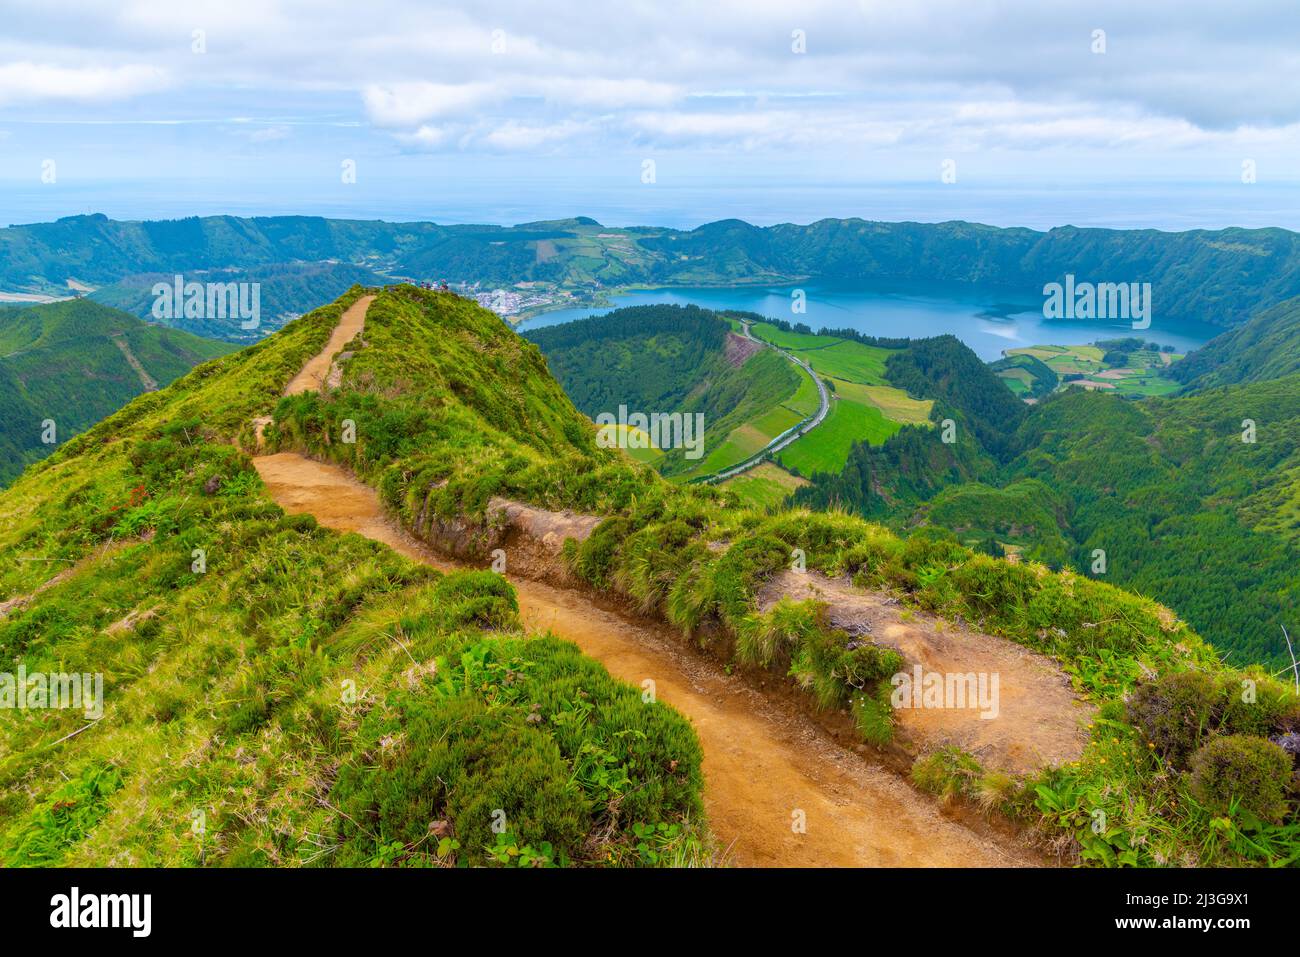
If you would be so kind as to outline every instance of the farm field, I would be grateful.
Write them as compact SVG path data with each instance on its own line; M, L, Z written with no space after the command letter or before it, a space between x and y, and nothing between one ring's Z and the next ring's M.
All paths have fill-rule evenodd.
M844 341L841 339L783 330L771 324L755 322L751 328L754 336L786 350L792 351L823 348Z
M825 421L818 427L779 453L778 460L783 467L796 470L800 475L809 476L819 472L837 472L843 469L853 443L865 441L878 445L901 428L901 423L887 418L877 406L838 396L833 397L830 411Z
M885 363L894 351L852 340L783 330L771 324L754 323L752 334L788 351L811 366L829 384L833 394L831 410L825 422L781 452L777 460L804 475L842 470L854 442L881 443L905 424L926 424L933 402L913 399L901 390L889 385L885 377ZM816 409L817 394L809 380L785 406L810 412Z
M886 418L903 425L927 425L934 400L927 399L923 400L914 399L901 389L886 385L867 385L836 380L834 384L836 394L843 398L868 405L873 405L883 413Z
M819 407L819 396L817 388L812 378L800 371L800 385L796 392L783 403L784 407L799 414L800 418L806 417L815 413Z
M797 477L784 470L772 462L765 462L742 474L723 482L719 487L733 491L747 504L762 507L779 505L794 489L807 484L806 480Z
M793 354L810 363L821 376L871 385L885 385L887 381L884 376L885 361L895 351L867 345L852 340L843 340L823 348L796 349Z
M1122 354L1123 366L1109 360L1118 350L1109 352L1099 344L1074 346L1040 345L1025 348L1006 350L1005 357L1028 356L1040 360L1059 377L1055 392L1073 387L1109 392L1132 397L1168 395L1178 390L1181 386L1164 372L1168 365L1183 356L1147 348L1131 349L1134 340L1130 340L1130 347ZM1028 398L1033 386L1033 377L1024 368L1003 368L996 373L1017 397Z

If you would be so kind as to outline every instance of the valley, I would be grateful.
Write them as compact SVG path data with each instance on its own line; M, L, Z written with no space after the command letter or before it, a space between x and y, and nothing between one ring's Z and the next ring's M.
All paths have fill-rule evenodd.
M1283 742L1297 718L1288 689L1272 678L1294 583L1295 376L1227 382L1237 356L1264 348L1284 372L1297 309L1270 309L1205 350L1216 359L1189 379L1172 347L1144 337L1018 347L989 363L956 336L875 337L848 325L824 329L740 310L652 304L517 334L497 316L449 290L361 285L266 338L166 384L125 326L103 338L141 397L69 439L0 496L14 527L0 543L0 644L36 667L111 648L106 718L82 726L63 713L0 725L9 758L0 760L0 856L53 862L424 863L498 862L902 866L1276 862L1291 853L1294 823L1266 802L1211 846L1192 842L1218 800L1185 774L1158 776L1199 749L1256 735ZM1158 721L1131 702L1165 694L1186 675L1203 675L1211 699L1248 674L1267 706L1243 713L1215 704L1211 738L1165 742ZM889 695L890 677L929 669L999 675L1002 697L989 723L970 712L915 709ZM684 448L605 447L593 420L616 408L704 416L703 454ZM143 745L161 715L193 742L220 739L197 784L157 791L161 752ZM536 753L523 780L506 764L465 763L472 741L444 737L461 711L509 753ZM467 774L438 800L440 841L426 845L424 812L402 813L404 782ZM227 806L210 841L184 837L185 803ZM222 621L244 623L205 644L217 665L196 674L186 636ZM352 673L387 691L335 710L333 686ZM482 800L510 807L518 828L501 839L483 829ZM395 779L373 755L435 734L448 744L403 754ZM56 782L34 762L46 747L66 751L75 775ZM119 322L110 309L81 300L35 308ZM1119 823L1103 834L1089 831L1082 794ZM252 746L275 756L276 769L239 770ZM309 781L299 798L275 799L289 773ZM147 822L161 814L179 827L158 842ZM651 859L636 839L649 826L661 837ZM225 781L256 782L234 799ZM1242 440L1239 408L1257 424Z
M58 442L86 429L141 394L155 391L203 362L229 353L236 347L172 329L151 325L119 311L83 299L48 304L0 307L0 485L15 479L25 465L53 452Z

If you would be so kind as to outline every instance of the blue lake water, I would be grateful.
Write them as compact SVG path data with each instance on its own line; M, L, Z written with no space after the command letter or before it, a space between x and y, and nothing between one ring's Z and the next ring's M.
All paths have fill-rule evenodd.
M750 311L816 328L850 328L875 336L921 338L952 333L988 362L999 358L1004 350L1040 344L1072 345L1125 336L1136 336L1173 347L1181 353L1198 347L1223 330L1210 326L1198 327L1180 323L1176 331L1161 329L1158 313L1147 330L1133 330L1129 323L1049 320L1042 316L1042 297L977 286L935 285L862 288L805 283L806 313L792 313L792 287L745 286L714 288L678 287L637 291L615 296L611 307L556 310L521 322L520 331L572 321L627 306L655 304L694 304L706 308Z

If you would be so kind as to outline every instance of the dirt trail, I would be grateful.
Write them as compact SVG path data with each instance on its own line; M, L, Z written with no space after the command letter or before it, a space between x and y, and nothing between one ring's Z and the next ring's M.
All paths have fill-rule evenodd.
M376 296L370 295L360 298L344 312L324 349L309 361L285 389L284 395L292 395L321 388L328 379L333 357L363 329L366 311Z
M704 750L705 805L711 826L734 863L746 866L1016 866L1038 863L1032 856L1007 842L1004 847L943 816L937 805L888 772L865 765L858 756L836 745L810 721L767 700L715 666L684 652L667 632L598 607L579 594L527 580L512 580L528 630L547 630L572 641L616 676L637 686L652 678L658 697L691 719ZM312 513L323 526L358 533L387 544L407 556L447 571L461 566L433 554L387 518L375 492L339 468L292 453L278 453L253 460L273 499L291 513ZM795 833L791 825L797 810L806 816L806 833Z
M686 652L669 632L602 609L579 593L528 580L512 579L527 630L548 630L575 643L613 675L637 686L653 679L657 697L691 719L703 749L704 801L710 825L732 862L744 866L1032 866L1040 860L1008 839L991 839L945 817L936 804L887 771L865 765L858 756L837 745L811 721L794 710L768 700L716 666ZM434 554L388 518L375 492L343 469L290 452L254 457L254 463L272 498L291 514L311 513L323 526L360 534L386 544L410 558L446 571L467 567ZM371 296L349 307L326 347L291 383L285 394L319 387L326 379L333 356L362 328ZM590 533L591 518L582 516L552 516L521 505L511 518L545 537Z
M827 602L830 624L851 634L899 650L908 664L907 672L948 676L971 675L997 679L996 706L986 719L972 698L962 707L910 707L895 709L900 740L914 750L929 750L942 745L957 745L977 756L984 767L1020 774L1078 759L1088 739L1083 729L1094 711L1074 694L1066 674L1051 660L1009 640L994 637L917 610L907 609L884 593L855 588L846 580L832 579L818 573L785 571L767 582L758 600L765 611L780 598L815 599Z
M121 352L128 363L136 373L145 392L157 391L159 387L157 382L145 369L131 350L129 344L123 334L109 336Z

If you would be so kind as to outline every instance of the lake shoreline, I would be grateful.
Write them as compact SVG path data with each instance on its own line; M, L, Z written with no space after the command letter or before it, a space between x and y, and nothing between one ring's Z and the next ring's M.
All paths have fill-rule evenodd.
M742 311L807 325L814 330L850 328L867 335L906 338L926 338L946 334L955 335L986 361L997 361L1007 350L1042 344L1081 345L1104 339L1136 336L1176 348L1181 354L1196 349L1225 330L1213 326L1182 323L1171 329L1162 329L1157 318L1148 329L1133 329L1130 323L1049 320L1043 317L1041 298L1014 288L943 283L896 283L868 285L803 281L779 284L746 282L725 285L622 287L602 292L600 305L568 306L527 317L511 324L520 334L630 306L662 304L693 305L721 312ZM804 312L794 311L795 291L804 290Z

